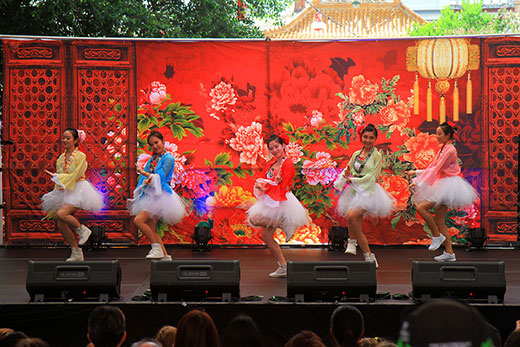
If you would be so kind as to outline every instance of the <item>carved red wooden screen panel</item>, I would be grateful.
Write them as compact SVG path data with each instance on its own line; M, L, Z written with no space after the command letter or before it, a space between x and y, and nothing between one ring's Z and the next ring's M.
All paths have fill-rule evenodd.
M92 183L104 194L106 207L100 218L89 221L88 225L103 225L112 242L136 241L135 232L126 211L126 201L132 194L131 188L135 187L136 173L130 169L136 161L135 154L136 133L135 128L135 107L131 107L134 93L133 70L134 52L132 44L119 42L110 44L106 42L101 43L77 41L73 43L74 88L77 100L78 127L86 131L87 139L84 144L89 164L87 175Z
M53 186L43 169L51 169L60 151L59 141L65 120L65 99L62 93L65 87L65 47L62 42L21 41L4 41L4 55L6 67L4 109L4 137L14 141L14 145L7 146L4 152L4 174L3 178L5 207L5 236L9 243L36 243L40 240L53 240L57 238L54 220L41 221L42 215L39 209L40 199L43 192L50 191Z
M105 196L106 208L97 216L83 212L79 214L80 220L88 225L100 224L104 227L111 242L136 242L135 230L130 224L130 219L126 210L126 200L131 194L130 188L135 186L135 172L130 173L129 163L135 163L135 123L128 119L136 116L130 102L135 94L133 71L134 52L131 44L118 42L113 49L108 41L100 45L91 41L88 46L77 40L73 45L67 41L15 41L8 40L3 42L6 68L6 79L4 105L4 137L13 140L15 144L4 149L4 198L6 202L5 238L7 244L51 244L64 242L53 220L42 220L43 215L40 210L41 196L52 189L53 185L43 170L55 171L55 161L62 150L60 142L62 131L69 126L78 127L88 134L86 141L80 146L87 156L89 167L86 176ZM116 55L105 55L111 52Z
M517 237L517 225L516 216L517 212L518 156L518 131L520 123L520 39L490 39L485 41L484 55L486 66L484 71L485 75L485 91L484 107L485 113L484 123L488 139L486 146L484 159L488 161L485 179L488 188L483 198L486 227L492 239L503 241L515 241Z

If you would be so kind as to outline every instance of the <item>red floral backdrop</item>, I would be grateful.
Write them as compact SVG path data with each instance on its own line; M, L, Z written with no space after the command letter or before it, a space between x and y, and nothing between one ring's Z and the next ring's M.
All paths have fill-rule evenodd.
M201 221L212 223L215 243L244 244L260 244L259 231L246 224L246 209L255 200L252 190L254 177L270 158L264 140L272 133L285 133L291 139L287 152L297 169L293 192L311 212L312 224L298 229L291 243L325 243L330 225L347 223L334 212L339 192L333 189L332 184L352 153L361 147L355 128L364 123L373 123L380 130L377 146L383 153L384 167L379 183L398 200L398 208L392 216L378 221L365 220L364 229L370 242L378 244L404 244L427 243L430 232L411 203L409 181L404 172L412 167L425 168L439 148L434 134L439 121L425 122L425 105L421 104L420 115L413 115L413 98L412 91L415 75L406 70L406 48L415 44L414 40L390 40L386 41L332 42L137 42L137 88L139 95L137 119L139 161L145 161L150 155L145 140L151 129L158 129L164 134L168 150L177 158L173 183L190 208L190 216L179 226L162 225L161 230L167 242L189 242L194 226ZM480 191L482 177L482 164L478 154L482 139L480 130L480 108L468 116L461 104L457 146L464 176ZM480 202L465 210L449 212L447 218L454 242L465 242L466 226L480 227ZM473 73L473 89L478 92L481 74ZM281 243L286 239L282 230L278 230L276 237ZM426 91L428 80L421 80L421 91ZM479 92L473 94L475 106L479 104ZM464 90L464 81L459 81L459 89Z
M88 136L82 148L89 159L88 177L105 195L107 208L99 215L79 214L86 225L101 225L108 233L109 241L132 243L145 241L132 223L125 206L136 184L135 162L143 163L151 156L145 140L151 130L157 129L164 134L167 149L176 159L172 185L188 206L189 214L179 226L159 225L159 231L166 243L190 243L194 227L202 221L212 225L213 242L220 244L260 244L259 230L246 224L246 210L255 200L252 190L254 178L270 158L264 140L273 132L289 136L288 155L297 169L293 191L310 212L312 223L298 230L290 243L326 243L329 228L335 224L346 225L346 221L334 213L339 192L331 185L354 151L361 147L356 130L362 123L373 123L379 130L377 146L383 155L383 170L379 183L397 199L397 210L387 219L364 221L364 229L370 242L376 244L421 244L427 242L430 232L411 203L408 177L403 173L413 166L424 169L439 148L434 135L438 122L439 94L433 92L434 120L426 123L426 91L429 81L419 77L420 115L413 115L415 73L407 70L407 49L418 42L412 39L341 42L243 41L202 41L4 40L3 137L15 140L15 146L3 146L3 190L6 203L4 238L8 244L52 244L63 241L53 220L41 220L39 198L53 187L42 169L52 170L61 149L59 139L64 127L75 126L87 130ZM461 96L456 144L463 175L481 194L482 200L465 210L449 211L446 219L454 242L464 243L468 227L484 226L495 240L510 241L516 239L517 150L518 136L512 129L518 126L520 90L520 64L517 55L520 39L498 38L488 39L472 38L471 43L480 45L481 67L471 72L473 113L466 113L466 78L457 81ZM446 97L447 110L452 110L451 90ZM280 243L286 239L281 229L275 234Z

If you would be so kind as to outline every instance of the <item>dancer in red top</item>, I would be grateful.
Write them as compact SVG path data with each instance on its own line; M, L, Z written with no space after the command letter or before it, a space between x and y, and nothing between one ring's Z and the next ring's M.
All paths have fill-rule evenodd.
M272 161L267 164L266 169L261 177L256 180L254 191L258 200L248 211L248 221L252 226L262 227L262 239L277 261L279 266L275 272L269 274L270 277L286 277L287 273L286 260L279 245L273 238L273 234L278 227L282 228L287 236L287 242L292 237L297 227L307 224L309 219L307 211L290 190L294 180L295 172L294 164L287 159L285 151L286 141L277 135L272 135L266 141L270 153L274 157Z
M455 261L456 257L453 251L448 228L445 221L448 208L453 209L458 209L470 206L478 197L477 193L473 187L459 175L461 171L458 162L457 152L451 141L457 128L444 121L436 130L437 141L443 146L425 170L410 170L407 174L417 176L413 181L416 191L413 197L418 212L424 219L432 233L432 241L428 248L431 251L435 251L444 243L445 249L444 254L434 257L435 261ZM428 211L435 206L435 217Z

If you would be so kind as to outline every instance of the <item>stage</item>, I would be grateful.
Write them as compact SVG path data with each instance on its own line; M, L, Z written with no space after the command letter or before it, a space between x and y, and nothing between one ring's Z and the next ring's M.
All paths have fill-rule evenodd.
M307 329L315 331L330 345L328 330L330 314L338 304L332 302L310 303L292 303L271 298L286 296L286 279L270 279L267 274L276 268L275 262L266 248L216 248L208 252L194 252L187 248L167 247L174 259L225 260L240 259L241 278L240 287L242 298L261 296L258 301L218 302L168 302L132 301L132 297L140 295L149 288L150 270L150 261L145 259L149 247L99 249L85 253L85 260L104 260L119 259L122 271L121 300L112 302L121 307L127 317L128 346L141 338L152 336L164 324L176 325L183 313L194 307L203 307L213 318L221 334L227 324L237 313L246 313L254 318L263 334L266 346L281 346L294 334L300 330ZM98 302L29 303L29 296L25 288L28 260L64 260L69 254L69 250L64 248L11 248L0 248L0 327L8 327L26 332L30 336L42 337L53 346L86 346L86 323L89 312ZM462 248L456 248L457 261L505 261L507 288L503 304L474 304L501 332L504 339L514 327L514 323L520 316L520 252L510 249L490 249L485 252L468 252ZM379 263L377 274L377 293L408 294L411 290L411 260L429 260L440 251L430 253L423 247L395 247L372 247ZM378 299L369 303L351 302L364 313L366 321L366 336L378 336L395 338L399 328L401 315L415 304L412 300ZM288 260L311 261L362 260L362 255L348 256L342 253L328 251L324 248L293 248L283 249Z

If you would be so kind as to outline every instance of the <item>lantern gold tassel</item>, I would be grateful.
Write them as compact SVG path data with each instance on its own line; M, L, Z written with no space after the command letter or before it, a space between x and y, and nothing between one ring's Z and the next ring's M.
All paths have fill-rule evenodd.
M417 70L415 74L414 92L414 115L418 115L419 113L419 86Z
M439 118L439 124L441 124L445 122L446 120L446 112L445 97L443 93L440 98Z
M430 122L432 121L432 93L431 84L431 80L429 80L428 88L427 93L427 121Z
M453 121L455 121L455 122L459 120L459 92L457 84L457 80L454 81L453 101Z
M468 70L467 90L466 92L467 92L467 114L472 114L472 85L471 78L470 74L471 70Z

